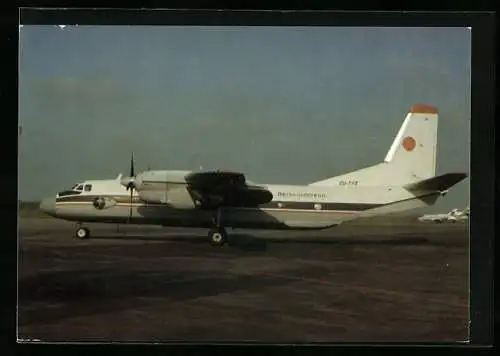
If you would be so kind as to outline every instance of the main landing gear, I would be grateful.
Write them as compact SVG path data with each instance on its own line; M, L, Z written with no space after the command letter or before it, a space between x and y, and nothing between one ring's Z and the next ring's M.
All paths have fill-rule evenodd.
M213 218L212 221L214 225L214 227L209 231L208 235L210 242L213 246L223 246L227 240L227 233L225 229L221 224L221 211L222 210L218 209L216 214Z
M77 224L77 228L75 232L75 237L79 239L88 239L90 236L90 230L87 228L81 226L81 224Z

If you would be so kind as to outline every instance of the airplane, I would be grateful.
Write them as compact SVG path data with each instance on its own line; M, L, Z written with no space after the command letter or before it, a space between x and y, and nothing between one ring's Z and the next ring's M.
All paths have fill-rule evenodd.
M468 206L464 210L460 211L456 208L451 210L448 214L427 214L422 216L417 219L422 222L429 221L435 222L440 223L447 221L452 222L456 222L462 220L466 220L469 218L470 210Z
M134 157L132 152L129 176L109 181L84 181L41 202L40 209L53 217L76 222L77 228L74 236L81 239L90 238L90 231L82 223L101 222L119 224L151 224L165 226L209 228L208 239L213 246L222 246L229 238L226 229L320 230L335 227L342 223L356 219L393 213L432 205L452 187L467 177L467 173L450 173L435 175L438 119L437 108L422 103L411 106L383 162L344 174L305 185L269 184L257 184L247 180L244 173L224 170L185 171L175 170L149 170L136 174L134 167Z
M470 215L470 209L467 205L467 207L461 211L457 210L459 209L453 209L456 211L447 219L452 222L456 222L462 220L468 220Z

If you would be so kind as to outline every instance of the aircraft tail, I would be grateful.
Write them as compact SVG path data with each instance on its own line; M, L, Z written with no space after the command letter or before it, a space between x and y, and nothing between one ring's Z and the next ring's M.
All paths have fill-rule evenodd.
M470 210L468 206L465 207L467 208L464 208L461 212L460 210L460 215L463 215L468 216L470 214Z
M438 125L438 110L434 107L422 104L416 104L411 107L384 159L381 163L345 174L312 183L311 186L354 185L368 186L373 185L405 185L434 177L436 170L437 133Z

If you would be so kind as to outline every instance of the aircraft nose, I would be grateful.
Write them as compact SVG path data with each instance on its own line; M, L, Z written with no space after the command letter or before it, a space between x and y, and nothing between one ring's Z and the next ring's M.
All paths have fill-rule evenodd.
M45 213L51 215L55 214L56 202L56 198L54 197L49 198L43 199L40 205L40 209Z

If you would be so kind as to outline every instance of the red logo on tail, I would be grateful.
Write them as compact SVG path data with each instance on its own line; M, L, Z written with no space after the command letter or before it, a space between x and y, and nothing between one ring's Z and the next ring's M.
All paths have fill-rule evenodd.
M414 138L408 136L403 139L402 144L403 148L407 151L412 151L416 146L416 142Z

